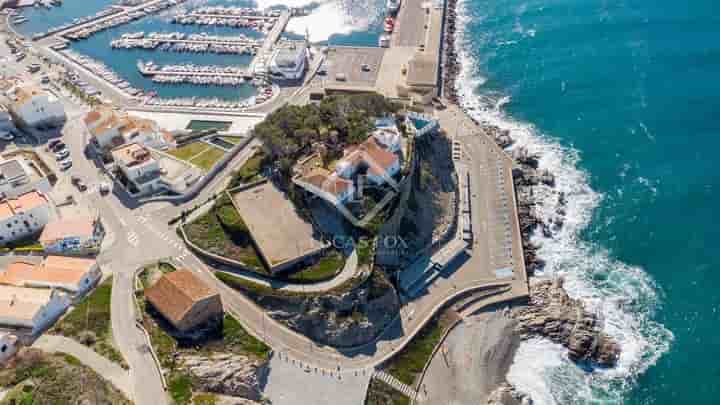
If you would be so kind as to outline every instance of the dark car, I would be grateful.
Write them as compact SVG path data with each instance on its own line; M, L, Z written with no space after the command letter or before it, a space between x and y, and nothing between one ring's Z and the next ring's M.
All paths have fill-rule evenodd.
M84 191L87 190L87 185L85 184L83 180L76 176L72 176L71 179L72 184L76 186L80 191Z

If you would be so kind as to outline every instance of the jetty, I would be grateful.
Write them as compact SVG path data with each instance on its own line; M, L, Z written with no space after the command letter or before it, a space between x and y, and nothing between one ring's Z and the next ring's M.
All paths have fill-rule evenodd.
M184 83L198 85L235 86L241 85L252 79L252 77L247 70L239 67L229 66L197 65L192 64L159 66L153 62L144 62L140 61L137 65L139 72L145 76L151 76L153 81L157 83L180 84Z
M33 35L33 40L37 41L54 35L73 40L78 40L85 39L98 32L137 20L148 15L156 13L183 3L187 0L149 0L132 7L112 6L98 13L94 16L78 19L72 23L51 29L45 33Z
M187 35L179 32L167 33L151 33L147 35L141 32L125 34L120 38L110 42L111 48L126 49L158 49L164 51L181 52L230 54L243 55L254 55L257 49L261 46L261 42L244 36L215 36L204 33Z

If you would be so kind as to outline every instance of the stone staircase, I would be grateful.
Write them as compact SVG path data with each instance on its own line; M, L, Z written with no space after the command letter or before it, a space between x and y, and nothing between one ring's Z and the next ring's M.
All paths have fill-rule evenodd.
M375 370L372 377L381 380L412 400L413 399L417 398L418 400L422 400L421 396L413 388L402 382L390 374L380 370Z

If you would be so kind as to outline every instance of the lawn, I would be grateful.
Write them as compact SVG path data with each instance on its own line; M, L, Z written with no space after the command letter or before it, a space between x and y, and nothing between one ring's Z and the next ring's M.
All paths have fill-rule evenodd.
M190 143L175 149L168 151L167 153L178 158L179 159L187 161L209 148L211 148L211 146L204 142L192 142Z
M225 155L225 151L213 146L211 146L199 155L189 160L192 163L206 171L208 171Z
M184 225L184 230L188 239L198 246L214 254L243 262L248 268L264 275L268 274L252 242L246 226L230 201L229 197L223 196L216 201L214 207L205 214L189 224Z
M383 369L404 383L414 387L415 379L422 371L425 365L430 359L432 353L447 327L452 323L452 319L447 312L436 316L424 326L421 330L402 351L390 359L390 360Z
M286 280L298 283L311 283L325 281L333 278L342 268L344 266L345 260L341 253L334 251L323 257L316 263L302 270L289 275Z
M69 355L61 354L47 354L41 351L33 349L22 349L10 362L8 367L0 369L0 386L9 390L0 403L5 404L118 404L132 404L129 400L108 382L89 368L81 364L79 360Z
M242 142L244 139L243 137L235 136L223 136L219 138L226 142L236 145Z
M119 364L124 368L128 367L119 351L114 347L111 328L111 307L112 277L110 277L99 285L52 328L49 332L68 337L88 346L101 355Z

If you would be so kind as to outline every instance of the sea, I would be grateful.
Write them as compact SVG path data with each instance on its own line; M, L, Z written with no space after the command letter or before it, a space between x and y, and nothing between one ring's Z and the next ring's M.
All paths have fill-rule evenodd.
M538 190L543 218L553 218L559 192L566 194L567 208L563 227L552 237L534 236L546 265L534 278L563 276L569 295L581 300L604 321L604 330L619 342L623 350L617 367L602 369L570 363L565 348L540 338L521 343L508 375L509 381L540 404L720 404L720 266L720 256L711 244L719 240L720 174L713 169L720 144L720 5L714 0L459 0L462 74L458 83L463 105L478 120L510 130L517 144L541 155L540 166L557 174L557 188ZM259 7L306 7L311 14L291 20L288 37L297 38L307 35L313 43L341 45L376 45L385 8L383 0L256 0ZM132 75L137 57L159 62L214 63L243 63L237 57L109 50L108 41L125 31L176 31L183 27L167 24L167 13L108 31L72 47L105 61L134 84L153 86ZM54 13L74 9L78 17L106 6L108 0L66 0L60 10L27 10L31 20L24 29L36 29L32 13ZM199 94L226 97L228 88L195 88L156 86L161 95ZM186 7L208 4L245 5L245 1L193 0ZM44 24L53 26L69 20L60 18ZM224 33L229 30L202 28L196 30Z

